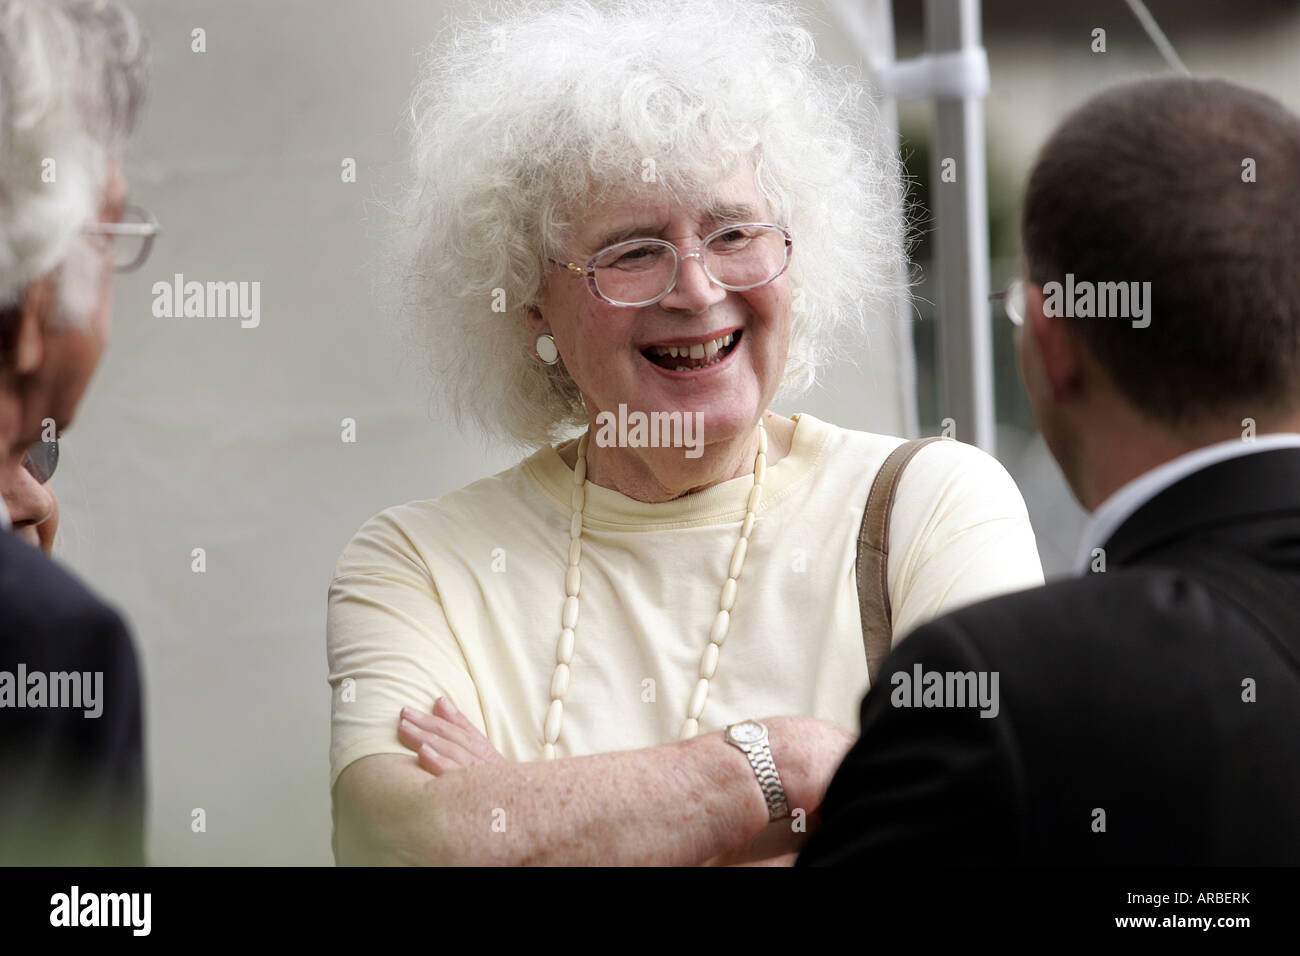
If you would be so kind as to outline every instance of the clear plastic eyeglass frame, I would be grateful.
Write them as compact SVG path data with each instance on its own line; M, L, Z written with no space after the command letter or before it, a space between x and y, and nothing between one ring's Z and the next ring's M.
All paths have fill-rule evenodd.
M1014 326L1021 327L1024 321L1025 307L1025 281L1018 278L1010 281L1004 290L989 296L990 303L1000 303L1003 311Z
M127 262L114 261L115 272L129 272L139 268L147 260L155 237L162 231L156 218L141 207L132 205L126 207L126 211L140 221L134 222L96 223L86 226L83 231L91 235L141 239L140 249Z
M548 260L585 278L590 292L595 298L612 306L628 308L639 308L652 305L667 296L675 289L683 260L697 258L711 282L730 291L745 291L771 283L787 271L792 257L793 237L788 229L775 223L729 223L705 237L696 251L685 254L671 241L650 237L629 239L598 250L584 265L552 259ZM731 231L749 227L761 227L778 231L784 238L784 260L780 269L770 277L760 282L742 286L729 285L718 280L710 271L703 256L703 250L712 240ZM632 248L646 244L656 244L671 250L675 258L672 278L665 290L653 298L638 302L625 302L609 298L600 291L596 282L595 265L598 260L625 247Z

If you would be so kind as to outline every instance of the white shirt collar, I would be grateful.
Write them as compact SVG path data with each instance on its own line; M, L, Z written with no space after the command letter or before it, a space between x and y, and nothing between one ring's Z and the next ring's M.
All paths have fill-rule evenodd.
M12 526L12 522L6 504L0 496L0 530L9 530Z
M1118 489L1095 509L1085 527L1080 543L1076 565L1082 575L1090 573L1094 549L1101 548L1114 532L1142 506L1166 489L1189 475L1220 462L1254 453L1285 448L1300 448L1300 433L1275 433L1256 437L1252 440L1235 439L1203 447L1179 456L1148 471Z

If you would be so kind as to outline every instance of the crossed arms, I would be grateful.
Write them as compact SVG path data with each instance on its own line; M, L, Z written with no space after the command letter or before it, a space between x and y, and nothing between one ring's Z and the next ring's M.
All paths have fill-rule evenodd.
M797 820L813 822L831 776L854 740L850 734L812 717L773 717L764 720L791 809L804 810L803 816L769 823L766 804L747 757L716 732L661 746L540 762L513 763L502 758L478 730L443 699L431 713L404 719L398 736L416 755L376 754L357 760L342 771L334 788L335 856L340 865L677 865L747 863L790 864L805 835Z

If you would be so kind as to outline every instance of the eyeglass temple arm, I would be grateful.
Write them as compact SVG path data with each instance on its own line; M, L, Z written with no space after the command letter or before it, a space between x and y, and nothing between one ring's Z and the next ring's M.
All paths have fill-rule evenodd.
M156 223L100 223L87 226L86 231L92 234L103 235L149 237L155 236L161 232L161 227Z

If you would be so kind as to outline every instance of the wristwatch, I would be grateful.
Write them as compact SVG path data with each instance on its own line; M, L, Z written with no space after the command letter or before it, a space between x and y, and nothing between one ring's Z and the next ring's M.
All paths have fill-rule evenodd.
M723 738L746 754L754 770L768 807L770 820L777 820L790 815L784 789L771 752L767 727L758 721L746 720L727 726Z

